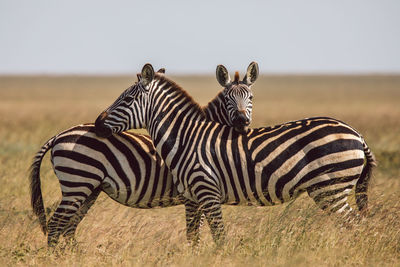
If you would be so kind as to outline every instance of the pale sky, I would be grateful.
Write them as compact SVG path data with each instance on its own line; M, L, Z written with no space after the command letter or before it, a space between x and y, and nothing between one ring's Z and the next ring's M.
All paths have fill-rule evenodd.
M400 0L295 0L189 1L158 1L154 0L130 1L78 0L59 1L51 0L0 0L0 74L134 74L148 61L156 68L165 67L169 73L206 74L214 73L217 64L224 64L230 70L239 70L243 72L251 61L258 61L262 73L400 73Z

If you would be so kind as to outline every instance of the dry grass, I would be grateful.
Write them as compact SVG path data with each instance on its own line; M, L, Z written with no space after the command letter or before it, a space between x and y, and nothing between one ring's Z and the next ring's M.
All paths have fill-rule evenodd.
M132 77L0 77L0 265L65 265L105 266L112 265L167 265L178 266L209 265L258 266L317 265L330 266L353 265L400 265L400 77L392 76L341 77L331 76L312 77L296 76L261 77L254 87L255 97L253 127L263 126L316 115L332 116L347 122L363 133L370 146L377 156L380 166L376 169L370 189L370 213L359 227L350 230L339 227L336 219L321 212L305 194L292 203L274 207L223 207L229 242L222 248L216 251L207 227L203 227L201 247L195 253L186 245L185 236L184 209L180 206L171 208L147 210L130 209L113 202L103 194L80 225L77 232L78 247L59 249L54 254L47 251L45 238L41 232L37 221L30 210L27 171L32 158L46 140L60 131L79 123L92 122L100 112L114 100L124 88L129 87ZM219 87L213 77L175 77L178 82L203 104L217 93ZM46 155L42 169L42 185L46 207L54 208L60 199L59 186Z

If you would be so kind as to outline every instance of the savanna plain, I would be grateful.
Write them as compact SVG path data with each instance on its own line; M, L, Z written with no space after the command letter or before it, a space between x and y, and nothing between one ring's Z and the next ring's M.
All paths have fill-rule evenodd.
M363 134L378 161L370 184L368 213L358 226L344 229L336 216L329 216L318 208L307 195L302 195L294 202L272 207L241 207L223 206L227 235L227 244L217 250L210 235L208 224L202 227L201 242L197 250L192 250L186 242L184 210L183 206L146 210L128 208L115 202L102 193L78 228L76 238L78 244L71 246L62 242L55 251L48 251L46 240L30 207L28 172L33 156L50 137L74 125L93 121L123 90L137 79L133 76L123 76L87 77L83 76L39 77L0 76L0 266L38 266L147 266L151 265L188 266L400 266L400 76L261 76L253 87L254 95L252 127L261 127L313 116L329 116L345 121ZM214 97L221 88L213 76L179 76L172 78L184 88L201 104L205 104ZM54 210L61 198L59 183L53 171L47 154L41 168L42 189L48 217ZM353 197L350 202L355 207Z

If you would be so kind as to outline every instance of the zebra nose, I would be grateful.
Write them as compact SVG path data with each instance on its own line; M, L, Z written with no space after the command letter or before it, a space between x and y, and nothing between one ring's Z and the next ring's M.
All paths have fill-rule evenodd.
M112 135L112 130L108 127L104 125L104 122L108 115L108 113L104 111L98 117L95 122L95 132L97 136L101 137L106 138Z
M235 120L235 124L238 124L242 126L246 126L249 125L250 122L245 113L245 111L237 111L237 116Z

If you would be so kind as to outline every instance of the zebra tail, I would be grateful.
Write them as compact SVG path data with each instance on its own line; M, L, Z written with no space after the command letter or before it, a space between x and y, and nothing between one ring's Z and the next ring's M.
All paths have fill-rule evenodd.
M46 216L43 201L41 189L40 172L40 168L42 160L44 156L49 149L53 147L56 136L54 136L45 143L40 150L35 156L32 164L30 167L30 173L29 178L30 182L30 186L31 204L34 214L38 217L41 228L45 235L47 231Z
M355 191L356 204L357 204L359 211L364 212L365 212L368 206L368 196L367 194L369 182L372 174L372 171L373 167L377 166L377 163L375 158L372 152L364 140L363 141L363 147L366 159L366 163L358 180L356 184Z

